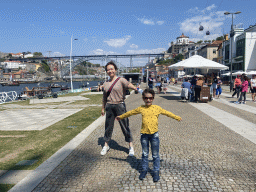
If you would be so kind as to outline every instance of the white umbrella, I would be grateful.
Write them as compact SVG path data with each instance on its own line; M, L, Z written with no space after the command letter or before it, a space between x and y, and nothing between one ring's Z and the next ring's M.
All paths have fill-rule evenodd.
M249 75L256 75L256 71L250 71L246 73Z
M227 69L228 69L228 67L219 63L212 61L208 59L206 59L198 55L195 55L185 60L179 62L168 67L171 68L176 69L193 68L216 69L222 70Z
M231 74L234 75L238 75L247 74L247 72L242 71L238 71Z
M226 72L228 73L221 74L221 76L230 76L230 72Z

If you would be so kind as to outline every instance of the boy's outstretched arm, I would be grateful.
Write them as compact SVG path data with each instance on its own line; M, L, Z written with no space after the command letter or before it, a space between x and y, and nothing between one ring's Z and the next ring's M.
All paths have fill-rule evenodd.
M161 109L161 114L165 115L174 119L179 120L177 121L182 121L182 118L181 117L174 114L164 109Z

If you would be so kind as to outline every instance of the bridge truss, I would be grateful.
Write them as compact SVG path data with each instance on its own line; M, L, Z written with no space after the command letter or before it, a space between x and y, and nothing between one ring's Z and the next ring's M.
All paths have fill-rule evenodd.
M96 60L102 60L102 63L105 59L105 62L110 60L110 59L118 61L117 60L117 59L122 58L130 58L130 67L133 67L133 58L148 58L148 62L150 62L150 57L162 57L165 55L162 53L158 54L138 54L120 55L96 55L78 56L71 56L71 62L72 60L71 67L72 71L74 67L80 64L85 61ZM11 58L10 60L28 61L31 60L35 61L48 60L69 60L70 58L70 56L63 56L59 57L49 57L31 58ZM63 77L68 74L69 74L70 70L70 66L68 65L62 69L61 70L61 77Z

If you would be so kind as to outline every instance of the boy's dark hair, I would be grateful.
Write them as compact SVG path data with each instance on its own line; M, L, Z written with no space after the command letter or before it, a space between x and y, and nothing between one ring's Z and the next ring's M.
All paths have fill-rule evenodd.
M116 65L113 61L111 61L109 62L105 65L105 71L107 71L107 66L109 65L113 65L116 71L118 69Z
M155 95L155 93L153 89L145 89L142 94L143 97L145 97L145 94L149 93L152 94L153 98Z

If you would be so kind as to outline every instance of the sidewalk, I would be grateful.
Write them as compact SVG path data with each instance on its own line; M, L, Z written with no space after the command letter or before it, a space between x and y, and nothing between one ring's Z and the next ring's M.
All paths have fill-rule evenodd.
M167 94L156 94L154 104L159 105L163 108L172 112L182 117L183 121L179 122L165 116L159 116L160 153L161 161L160 181L154 184L151 174L151 169L143 181L138 180L140 168L141 151L140 136L141 116L139 115L130 117L130 127L134 137L135 157L128 157L128 145L125 141L118 123L115 123L115 127L110 145L110 150L105 156L101 156L100 152L104 143L103 139L104 133L104 123L100 123L92 129L92 133L88 136L72 151L70 155L66 158L46 177L36 187L33 191L127 191L221 191L255 191L256 171L255 165L256 159L256 145L241 135L219 121L219 117L208 116L208 112L197 108L199 105L203 110L207 107L213 110L218 109L226 112L228 120L229 114L239 117L255 126L256 128L255 114L250 112L241 110L226 104L214 101L208 103L197 105L192 105L182 102L177 96L179 92L177 88L170 86ZM131 110L143 104L140 94L133 94L126 100L127 110ZM22 191L17 186L22 187L23 191L31 191L26 189L26 182L20 183L10 191ZM69 149L56 152L62 154L68 153ZM152 159L150 154L150 168L152 168Z

